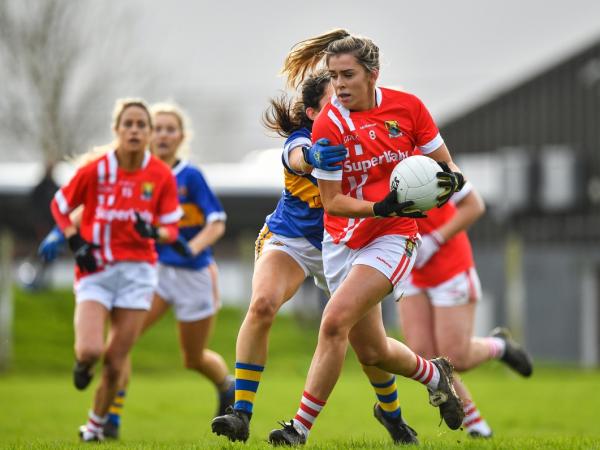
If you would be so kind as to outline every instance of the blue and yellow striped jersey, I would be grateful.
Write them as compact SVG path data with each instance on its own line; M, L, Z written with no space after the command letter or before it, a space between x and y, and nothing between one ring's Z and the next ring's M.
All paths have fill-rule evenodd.
M286 140L283 151L282 160L284 167L284 174L285 188L274 212L267 217L266 224L271 232L288 237L304 237L313 245L321 251L322 246L323 232L323 209L316 179L311 175L302 175L295 172L290 168L288 156L290 151L298 146L311 145L311 131L304 128L292 133Z
M184 214L179 222L179 232L185 239L190 240L203 229L206 224L214 221L226 219L226 215L219 201L206 182L200 170L183 161L178 161L172 169L173 174L176 178L179 202ZM180 255L169 245L157 244L156 246L160 262L167 265L199 270L205 267L212 262L212 251L210 247L194 257L187 258Z

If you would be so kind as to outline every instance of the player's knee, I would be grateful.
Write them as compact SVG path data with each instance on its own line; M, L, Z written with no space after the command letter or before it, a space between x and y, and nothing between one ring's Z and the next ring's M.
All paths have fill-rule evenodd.
M349 328L339 316L334 314L327 314L323 316L321 324L320 329L319 339L330 339L335 340L348 338Z
M121 381L125 368L124 361L120 358L118 358L110 354L106 354L104 360L103 373L109 384L117 384Z
M255 323L260 323L266 325L270 325L273 321L278 310L278 302L273 297L268 295L258 294L253 298L248 311L249 318Z
M101 356L104 348L100 345L96 345L82 344L76 346L75 351L77 361L81 363L88 364L92 364L99 360Z
M382 356L386 353L375 347L366 347L361 347L355 350L358 359L361 364L365 366L376 366L382 362Z
M464 371L469 369L468 352L461 349L453 348L449 348L442 351L441 356L444 356L449 359L449 360L457 371Z
M184 361L183 361L185 369L201 372L203 371L204 364L203 363L203 358L200 354L200 356L196 355L192 356L193 355L185 355L184 357Z

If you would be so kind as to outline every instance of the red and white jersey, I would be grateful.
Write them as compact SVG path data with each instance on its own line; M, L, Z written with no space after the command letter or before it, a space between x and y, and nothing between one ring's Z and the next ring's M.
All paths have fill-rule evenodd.
M333 172L316 169L312 173L316 178L326 180L341 180L343 193L355 198L371 201L380 201L390 192L389 179L392 170L398 162L414 154L416 146L423 154L427 154L439 148L444 143L438 129L425 106L416 96L403 92L382 88L376 88L376 107L366 111L352 112L346 109L334 95L330 103L324 108L314 122L312 133L313 142L325 137L334 145L343 144L349 151L342 170ZM382 235L395 234L409 236L416 235L417 227L413 218L349 218L325 215L325 228L332 237L335 243L343 243L353 249L360 248Z
M175 179L169 167L146 151L141 168L134 171L126 171L118 167L117 157L114 150L100 158L80 168L69 182L56 193L53 201L56 221L61 229L70 224L69 213L80 205L84 205L82 220L80 226L80 233L86 241L96 244L99 248L95 253L100 268L118 261L134 261L154 263L157 258L153 240L142 237L134 230L135 212L138 212L145 221L159 225L177 224L182 214L179 206Z
M474 266L474 262L471 245L466 231L462 231L440 246L439 250L420 268L413 268L411 275L413 284L420 288L427 288L437 286L459 274L467 271ZM427 212L427 218L416 220L420 234L428 234L437 229L450 220L456 212L456 206L473 188L468 182L462 190L454 194L449 202L440 208L433 208Z

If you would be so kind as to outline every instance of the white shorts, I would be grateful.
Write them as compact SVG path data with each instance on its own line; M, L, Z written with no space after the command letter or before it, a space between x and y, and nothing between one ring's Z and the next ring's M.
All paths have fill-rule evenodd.
M475 268L471 268L468 270L458 274L446 281L436 286L428 288L423 288L415 286L412 282L410 276L403 284L405 297L421 293L425 293L429 298L432 305L436 307L449 307L462 305L479 301L481 298L481 286L479 278Z
M316 286L327 292L327 285L323 269L323 263L322 252L318 249L306 239L302 237L298 238L287 237L277 234L272 233L265 223L255 243L255 261L265 252L274 250L285 252L297 262L304 272L306 277L313 276Z
M395 296L400 297L402 293L402 284L412 269L416 255L417 238L410 238L400 235L387 235L379 237L364 247L354 250L342 244L335 244L329 234L325 232L323 244L323 262L325 274L330 292L333 294L346 278L353 266L358 264L370 266L381 272L389 279L393 286L392 291Z
M117 262L96 273L85 276L77 281L74 287L76 302L95 301L105 306L109 311L115 308L150 310L153 296L157 283L156 267L150 263L140 262Z
M201 320L211 316L215 314L217 309L213 291L213 282L210 271L208 266L200 270L177 267L166 265L158 263L158 286L156 292L162 299L173 306L176 319L181 322L191 322Z

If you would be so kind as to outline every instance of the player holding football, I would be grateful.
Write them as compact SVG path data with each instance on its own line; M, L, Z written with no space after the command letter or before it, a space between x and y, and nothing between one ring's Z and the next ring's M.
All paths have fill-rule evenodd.
M74 381L77 389L84 389L91 382L93 365L103 356L102 376L87 423L80 428L80 436L83 441L103 440L103 427L107 419L107 414L124 372L128 355L139 335L157 283L155 241L166 243L175 241L178 235L177 222L181 215L177 197L175 181L166 165L151 155L147 148L152 128L152 120L148 109L143 101L134 99L118 101L113 116L113 129L116 135L114 149L79 169L71 180L57 192L51 204L51 209L57 225L61 229L76 260L75 277L75 356ZM79 228L70 220L69 213L81 205L84 207ZM105 324L109 320L110 326L106 343L104 339Z
M342 171L332 172L314 169L325 211L325 231L323 245L323 263L329 289L332 295L323 313L317 346L311 365L299 409L292 420L270 434L269 441L274 444L293 445L305 443L313 424L339 378L349 341L351 341L361 363L417 380L427 386L432 404L439 407L443 419L452 430L460 427L464 416L461 401L452 387L452 367L444 357L428 361L418 356L402 343L387 337L382 322L380 302L387 295L397 290L412 268L417 241L417 228L414 218L423 215L411 208L412 202L398 203L395 192L389 190L389 180L392 169L402 159L412 155L416 146L426 155L441 163L440 185L447 188L438 201L440 206L448 200L451 194L461 189L464 182L448 151L428 111L420 100L407 93L376 87L379 70L379 49L370 39L351 35L345 30L338 29L298 43L287 57L284 69L292 83L324 60L331 77L335 94L314 122L312 139L316 142L325 137L331 144L344 145L349 151Z
M470 242L465 230L483 214L485 208L482 199L467 182L462 190L454 194L445 206L428 211L428 217L416 221L422 238L412 273L403 285L404 295L398 302L398 310L404 337L410 348L423 357L432 358L438 355L446 355L458 371L466 371L492 359L499 359L526 378L532 374L531 360L527 354L510 336L505 329L496 329L489 338L473 337L475 307L481 296L480 282L474 264ZM454 386L462 400L465 414L463 425L471 437L491 437L492 430L480 414L464 384L455 377Z
M323 234L323 211L315 178L309 174L315 166L324 171L340 171L340 164L347 154L343 146L330 146L323 139L311 146L311 131L313 120L332 95L328 72L320 71L304 79L301 89L302 99L292 104L284 97L272 101L270 110L265 115L265 126L286 138L282 159L284 167L285 189L275 211L269 216L256 242L256 256L251 303L238 335L236 353L236 402L228 414L215 418L212 423L213 433L226 436L233 441L246 441L249 436L249 423L252 417L255 397L266 362L269 331L277 312L297 291L307 276L313 276L318 287L326 291L322 262L321 245ZM386 428L396 443L417 443L416 434L402 419L394 375L373 367L364 367L379 400L374 409L375 416ZM273 283L272 273L277 273L277 283Z
M151 138L151 149L153 154L170 167L176 179L179 201L184 213L178 224L180 236L178 247L157 243L158 261L158 284L150 310L143 324L142 332L146 331L164 315L172 305L179 328L181 350L185 367L204 375L213 383L218 393L219 404L216 415L224 415L226 407L233 404L234 386L233 379L222 356L206 347L219 305L216 268L210 247L224 234L226 215L219 201L205 180L200 170L180 158L187 148L190 133L184 113L175 104L161 103L151 106L154 128ZM104 428L105 437L118 438L120 419L129 377L129 370L109 412L108 421Z

